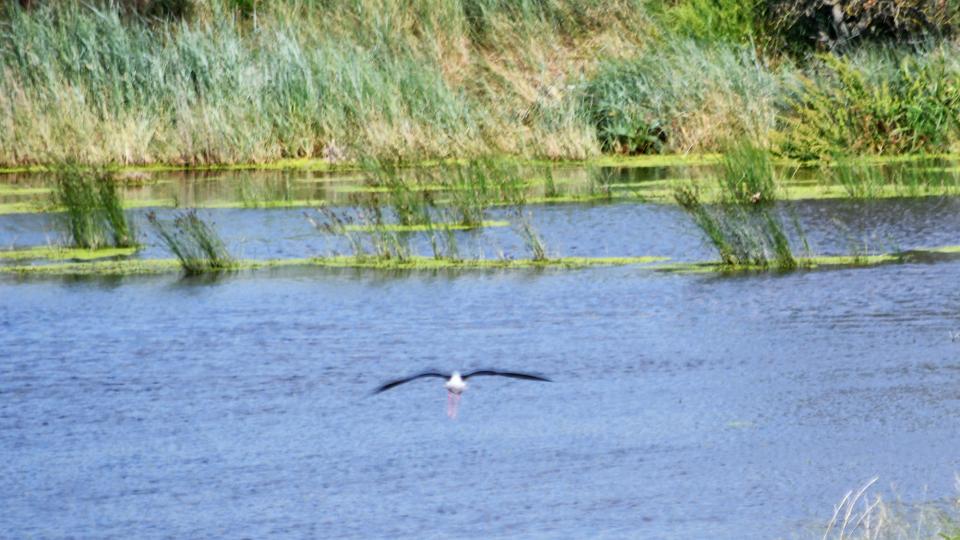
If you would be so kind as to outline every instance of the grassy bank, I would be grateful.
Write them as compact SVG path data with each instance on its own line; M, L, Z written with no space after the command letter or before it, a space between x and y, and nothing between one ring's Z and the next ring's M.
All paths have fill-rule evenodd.
M135 14L106 3L36 2L30 10L10 1L0 14L0 167L24 167L69 160L101 165L197 166L309 162L321 167L373 157L411 161L497 154L552 159L579 159L606 154L714 152L743 137L788 156L814 160L840 151L864 154L959 151L960 49L948 36L956 13L918 7L924 21L890 23L881 13L851 11L867 40L849 38L825 44L808 43L819 22L791 12L775 1L519 0L276 2L254 4L220 0L198 3L184 13L167 13L162 9ZM878 3L885 10L898 2Z

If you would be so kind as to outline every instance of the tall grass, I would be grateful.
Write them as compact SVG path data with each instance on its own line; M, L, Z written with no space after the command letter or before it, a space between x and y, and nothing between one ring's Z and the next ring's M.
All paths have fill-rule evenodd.
M688 40L674 40L648 50L633 58L607 62L585 83L581 98L581 109L595 129L602 148L608 152L637 153L712 151L724 148L729 140L749 139L763 143L768 140L776 124L777 108L787 64L773 69L751 47L717 44L707 45Z
M887 502L881 495L871 492L879 478L874 477L856 489L848 491L836 506L822 536L822 540L877 540L894 539L925 540L929 539L944 540L960 540L960 507L955 503L948 506L933 504L908 505L899 501Z
M53 202L59 207L63 207L65 228L73 246L82 248L95 249L109 246L120 247L130 247L135 245L135 235L133 227L123 208L123 200L115 181L108 173L101 171L88 172L71 164L60 168L56 173L56 188L53 193Z
M525 213L522 207L515 208L515 215L516 227L523 240L525 245L530 253L531 260L538 262L545 262L549 259L546 248L542 238L539 233L533 225L531 216L527 213Z
M217 231L198 216L196 210L188 210L178 214L171 223L162 221L153 213L148 214L148 220L164 244L176 257L185 273L191 275L228 270L234 266L234 262Z
M616 53L640 39L645 18L641 0L410 0L361 0L261 3L256 19L237 16L228 0L198 3L195 15L176 22L123 16L109 4L68 1L43 3L28 11L6 2L0 21L0 165L32 164L70 157L89 163L224 163L338 155L412 159L474 155L491 151L559 157L582 157L597 151L591 131L567 98L583 67L602 50Z
M370 259L388 261L393 260L402 262L409 261L413 254L410 247L408 235L389 229L383 221L381 210L368 207L356 207L349 209L342 215L332 208L322 205L313 212L305 214L308 221L319 231L326 235L336 238L344 238L348 241L353 257L360 262Z
M447 190L448 204L460 224L467 227L479 227L483 222L486 210L493 205L515 205L522 204L526 201L525 184L519 166L513 162L489 158L479 158L463 164L456 164L445 166L440 169L440 182Z
M711 205L696 186L681 186L674 191L675 200L707 237L718 253L722 264L734 267L747 266L785 270L796 268L797 263L782 221L774 205L776 192L774 172L765 151L748 146L739 146L725 154L721 175L718 181L718 195Z

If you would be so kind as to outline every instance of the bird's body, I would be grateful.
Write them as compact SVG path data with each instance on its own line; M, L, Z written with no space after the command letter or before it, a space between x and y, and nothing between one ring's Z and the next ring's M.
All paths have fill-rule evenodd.
M461 394L467 389L467 383L464 381L459 372L455 371L443 386L452 394Z
M428 377L435 377L447 379L443 386L448 392L447 413L451 419L456 418L461 397L467 386L466 379L475 376L498 376L535 381L552 382L550 379L537 375L525 373L490 370L475 370L462 376L458 370L448 374L435 371L429 371L401 379L393 380L382 385L373 393L380 393L405 383L418 379Z

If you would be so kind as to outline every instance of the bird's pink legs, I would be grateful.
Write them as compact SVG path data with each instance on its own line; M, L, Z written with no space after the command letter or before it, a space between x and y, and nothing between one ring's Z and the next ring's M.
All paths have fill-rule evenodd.
M452 419L456 419L458 411L458 406L462 395L451 392L448 392L447 409L447 416Z

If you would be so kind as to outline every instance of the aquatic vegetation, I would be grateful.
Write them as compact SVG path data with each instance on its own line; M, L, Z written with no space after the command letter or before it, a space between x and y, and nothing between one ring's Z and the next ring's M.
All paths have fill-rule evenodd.
M443 167L439 171L441 182L448 187L446 203L462 225L475 227L483 222L487 210L492 204L505 205L521 205L525 203L526 195L526 187L519 165L510 161L487 158L470 160L464 164L455 164Z
M56 183L53 195L53 203L64 210L64 224L73 247L95 249L109 246L118 247L130 247L135 245L135 237L132 225L128 220L123 208L123 201L116 183L110 175L104 172L85 171L75 166L65 165L60 168L56 174Z
M540 262L549 260L545 245L538 231L534 228L529 213L525 213L521 207L515 208L516 220L516 226L526 246L531 254L531 260Z
M794 269L797 264L782 222L774 206L776 190L773 170L762 150L743 146L734 148L724 159L722 173L717 182L720 194L714 204L705 203L699 187L695 185L688 185L675 188L674 199L694 221L718 252L722 263L731 267L744 266L764 267L771 266L783 270Z
M132 256L137 251L136 247L105 248L97 249L75 248L66 248L59 246L36 246L27 248L7 250L0 250L0 260L74 260L79 261Z
M270 183L254 182L249 176L241 176L236 187L236 199L243 208L256 208L301 205L310 201L300 201L295 199L291 179L285 175L278 184Z
M612 185L614 182L614 177L612 171L606 168L591 168L588 172L589 177L587 193L588 196L600 199L605 199L609 200L613 198L613 190Z
M847 156L835 156L830 164L822 167L824 182L828 185L840 185L848 197L856 199L869 199L885 197L911 197L952 195L960 191L960 183L955 175L948 171L928 170L921 167L898 164L875 164Z
M234 260L231 270L253 270L278 268L361 269L384 271L439 271L558 269L575 269L602 266L648 265L666 259L662 257L643 256L635 257L603 257L599 258L579 257L557 258L540 261L529 259L457 259L416 256L404 260L367 258L361 259L351 256L332 256L326 257L296 259ZM12 274L24 276L75 276L82 275L94 276L147 275L177 272L182 267L178 259L138 259L83 262L57 263L38 265L0 265L0 274Z
M718 177L721 184L721 192L725 203L742 206L768 205L778 198L776 188L774 168L768 151L747 142L737 144L727 151L721 161L721 170Z
M581 158L597 153L592 134L565 97L586 62L646 39L647 15L640 0L523 0L519 1L475 0L396 2L388 0L346 0L331 7L317 2L257 2L256 17L238 15L236 0L193 2L196 9L178 21L124 16L113 3L33 2L32 9L21 9L18 2L3 3L0 32L0 129L0 164L31 165L71 156L92 163L139 163L212 164L316 158L338 162L364 155L406 159L477 155L493 151L525 155Z
M176 215L172 223L160 220L154 212L148 213L148 220L164 244L176 257L183 271L189 275L216 272L232 269L235 264L226 247L216 230L201 219L195 210L187 210Z
M351 249L352 257L358 261L369 259L406 261L411 258L412 254L406 234L389 228L382 222L382 214L378 208L363 207L346 209L341 212L322 204L313 214L305 212L306 219L320 232L330 237L346 239Z

